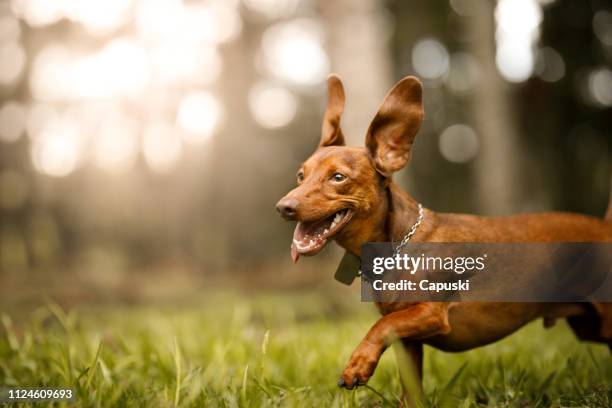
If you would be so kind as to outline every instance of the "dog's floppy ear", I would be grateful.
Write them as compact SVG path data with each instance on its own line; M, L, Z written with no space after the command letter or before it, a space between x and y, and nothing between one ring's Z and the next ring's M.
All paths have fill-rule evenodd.
M328 102L326 111L323 119L322 132L319 147L332 146L340 146L344 145L344 137L341 130L340 124L341 116L343 112L345 103L345 95L342 83L338 75L334 74L330 74L327 81L328 83Z
M385 176L389 176L406 165L410 158L411 150L416 134L422 123L424 115L422 100L422 85L416 77L408 76L399 81L387 94L369 127L366 137L366 146L375 164L377 171Z

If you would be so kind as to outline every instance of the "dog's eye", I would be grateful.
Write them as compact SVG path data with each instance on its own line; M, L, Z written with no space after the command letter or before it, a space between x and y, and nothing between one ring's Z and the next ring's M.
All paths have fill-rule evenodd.
M347 179L348 178L344 175L340 173L334 173L332 176L332 180L339 183Z
M297 182L300 183L304 180L304 173L302 172L298 172L296 178L297 178Z

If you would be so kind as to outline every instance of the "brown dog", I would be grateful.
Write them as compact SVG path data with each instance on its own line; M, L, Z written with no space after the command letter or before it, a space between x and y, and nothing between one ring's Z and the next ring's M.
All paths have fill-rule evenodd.
M400 241L417 219L419 204L391 180L392 174L405 166L409 161L414 140L423 120L422 86L415 77L407 77L398 82L387 95L367 131L365 148L345 147L340 121L345 99L342 83L337 76L331 75L328 80L329 98L318 149L301 167L297 174L298 186L278 202L277 208L284 218L298 221L293 237L292 256L295 262L300 255L315 255L331 238L348 251L358 256L363 242ZM383 352L394 339L400 338L420 377L422 370L422 343L447 351L460 351L491 343L508 335L534 319L543 317L546 323L565 316L580 339L605 342L612 348L612 304L598 303L409 302L376 304L382 315L355 350L342 374L340 385L350 389L369 380ZM605 220L577 214L563 213L530 214L493 218L459 214L440 214L425 209L425 216L412 241L452 242L612 242L612 213L609 209Z

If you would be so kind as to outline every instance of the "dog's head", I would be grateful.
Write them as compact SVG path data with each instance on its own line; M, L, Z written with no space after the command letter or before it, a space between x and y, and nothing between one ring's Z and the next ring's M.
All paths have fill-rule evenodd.
M328 79L328 106L323 120L322 133L318 148L301 166L297 173L297 186L277 203L276 208L285 219L297 221L292 244L292 258L296 261L300 255L314 255L321 251L328 241L332 238L342 245L350 241L362 243L372 238L372 234L378 226L376 214L381 211L386 187L392 174L406 165L410 158L411 150L417 132L423 120L422 89L421 83L414 77L405 77L390 90L371 123L366 134L365 147L347 147L344 143L344 138L340 125L341 116L344 110L345 96L342 82L338 76L332 74Z

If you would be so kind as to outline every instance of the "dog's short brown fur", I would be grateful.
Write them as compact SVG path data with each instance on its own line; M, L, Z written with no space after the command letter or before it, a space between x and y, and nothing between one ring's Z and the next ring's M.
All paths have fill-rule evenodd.
M341 80L332 74L328 80L329 101L323 124L321 141L315 153L305 161L298 173L298 186L278 202L277 208L285 218L309 225L345 209L349 210L350 216L332 238L341 246L359 257L362 243L381 241L399 241L415 222L418 211L417 202L391 180L391 175L405 166L409 160L414 139L423 119L422 86L415 77L406 77L396 84L386 97L367 131L365 148L345 147L339 121L344 107L344 93ZM443 350L460 351L491 343L508 335L532 320L543 316L546 326L558 318L566 318L580 339L605 342L612 347L612 304L564 303L427 302L377 303L382 316L372 327L353 353L339 383L349 389L366 382L372 375L383 352L394 339L401 338L420 376L422 360L422 344L428 344ZM452 242L612 242L612 212L608 211L605 219L570 213L529 214L505 217L483 217L471 215L437 213L425 209L425 219L412 241ZM295 260L301 255L314 255L325 245L326 240L311 249L301 249L294 244L292 251Z

